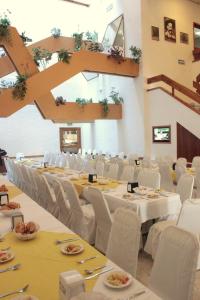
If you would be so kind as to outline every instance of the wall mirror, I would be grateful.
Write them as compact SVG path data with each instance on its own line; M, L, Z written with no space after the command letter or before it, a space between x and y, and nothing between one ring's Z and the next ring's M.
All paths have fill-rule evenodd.
M78 153L79 148L81 148L81 128L71 127L66 127L64 128L60 128L60 150L63 152Z
M200 60L200 24L196 23L193 23L193 28L194 44L194 49L193 53L195 61L196 60Z

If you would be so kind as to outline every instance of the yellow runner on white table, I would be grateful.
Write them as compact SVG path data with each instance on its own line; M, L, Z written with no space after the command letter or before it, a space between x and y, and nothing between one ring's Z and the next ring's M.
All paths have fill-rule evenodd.
M9 271L0 273L1 290L0 293L6 293L17 290L29 284L25 294L34 295L37 299L44 300L59 300L59 273L74 269L81 273L84 277L89 276L85 274L85 269L94 269L104 265L113 269L108 272L99 276L92 277L85 281L86 291L92 291L100 292L112 300L123 299L136 295L142 300L154 300L161 299L134 278L127 274L128 278L127 286L122 284L123 288L116 288L115 283L112 288L107 285L112 285L112 281L116 279L109 275L115 276L117 271L123 271L110 261L103 255L80 238L41 207L26 195L22 193L11 200L17 202L21 205L20 211L24 214L25 222L32 221L39 224L40 230L34 239L26 241L18 239L15 233L10 231L11 221L10 217L6 217L0 213L0 232L8 232L0 244L3 249L10 247L14 256L10 261L4 263L0 263L0 270L4 269L20 263L20 268L15 271ZM72 255L62 254L63 245L67 246L71 243L76 246L81 246L82 250ZM56 240L63 240L66 239L73 239L67 244L63 244L55 243ZM9 296L5 299L14 299L14 296ZM77 261L84 260L82 264ZM86 261L85 259L95 257ZM94 274L101 272L97 270Z

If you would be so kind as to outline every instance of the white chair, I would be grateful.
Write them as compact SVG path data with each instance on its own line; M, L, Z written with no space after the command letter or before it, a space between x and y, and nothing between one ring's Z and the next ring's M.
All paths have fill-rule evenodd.
M125 181L133 182L134 180L134 167L130 165L126 165L128 166L124 166L124 168L122 174L120 178L120 180Z
M96 164L96 172L98 176L103 176L104 174L104 162L102 160L98 160Z
M200 198L200 171L199 169L196 173L195 181L196 187L196 198Z
M94 213L95 211L96 228L95 247L99 250L104 253L106 253L108 242L112 224L112 217L107 203L100 190L97 189L92 187L88 187L86 194L87 200L93 205Z
M193 156L192 164L192 168L200 168L200 156L195 156L194 158Z
M117 163L112 163L114 164L110 164L109 169L106 175L108 178L117 179L118 175L118 173L119 167Z
M138 182L139 186L144 186L156 189L159 189L160 187L160 176L159 172L157 172L147 169L143 169L139 172L138 177Z
M193 299L193 292L197 259L198 259L199 245L198 241L195 235L176 227L171 226L164 231L161 238L156 256L150 277L150 281L149 286L157 295L163 299L170 300L188 300Z
M107 251L106 252L106 256L120 267L135 277L137 269L138 255L140 243L141 229L141 224L140 220L137 215L134 211L123 208L118 208L115 212L113 219L113 223L112 225L108 243Z
M177 165L181 165L182 166L187 167L187 159L182 157L181 157L177 159Z
M167 191L172 191L170 192L174 191L174 186L171 174L171 169L169 165L170 164L164 163L160 163L159 166L159 172L161 176L161 181L160 185L161 189L163 189Z
M182 204L185 200L190 199L191 199L192 195L192 193L194 185L194 177L192 175L188 174L183 174L180 179L177 186L176 191L180 196L180 197Z
M95 216L93 208L91 204L81 206L77 191L76 190L73 184L69 181L65 180L66 181L60 181L64 191L66 193L66 197L69 202L70 206L71 213L70 222L70 227L74 232L78 234L84 239L90 243L94 243L95 237Z
M179 180L182 175L186 173L186 167L183 165L176 164L175 166L176 180L177 184Z

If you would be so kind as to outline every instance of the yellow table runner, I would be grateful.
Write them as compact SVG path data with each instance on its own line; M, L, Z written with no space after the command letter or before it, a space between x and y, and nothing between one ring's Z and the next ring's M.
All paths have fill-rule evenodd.
M100 184L97 182L91 183L86 179L72 180L71 178L71 181L74 185L79 195L81 195L82 194L85 187L91 186L99 189L103 191L104 190L112 189L116 188L119 184L118 181L114 180L109 180L109 183L104 185Z
M196 174L194 170L190 168L187 168L186 171L186 173L191 175L195 176ZM171 173L172 178L173 182L176 182L177 181L176 174L175 170L172 170Z
M41 167L37 168L37 171L40 173L48 172L52 174L64 173L64 168L54 167L41 168L43 167L39 168Z
M30 285L26 293L37 296L40 300L59 300L59 273L74 269L75 269L84 275L84 269L88 269L97 267L103 265L107 262L107 258L89 245L83 240L71 242L75 244L82 244L84 247L84 251L80 254L68 256L64 255L60 252L60 246L55 244L56 239L76 238L78 235L73 234L46 232L41 231L34 240L24 241L19 240L15 237L14 233L10 233L5 237L5 241L1 243L1 249L10 246L15 253L15 257L12 261L0 265L0 269L17 263L21 263L21 268L16 271L12 271L1 274L0 283L0 293L11 291L22 287L28 284ZM97 278L85 281L87 291L93 290ZM77 263L78 260L86 258L91 256L98 256L98 257L83 264L82 265ZM12 299L13 297L8 297L5 299Z
M10 198L10 200L19 195L23 193L22 191L15 186L6 186L8 190L9 200Z

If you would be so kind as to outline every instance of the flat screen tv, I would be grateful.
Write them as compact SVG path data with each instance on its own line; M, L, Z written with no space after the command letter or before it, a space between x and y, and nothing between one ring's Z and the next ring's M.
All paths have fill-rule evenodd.
M153 126L152 129L153 143L171 143L171 126L169 125L167 126Z

